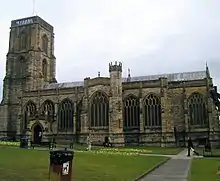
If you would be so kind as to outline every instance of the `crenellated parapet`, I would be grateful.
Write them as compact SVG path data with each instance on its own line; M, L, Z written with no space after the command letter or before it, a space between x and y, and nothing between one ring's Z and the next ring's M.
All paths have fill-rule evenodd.
M119 71L122 72L122 63L120 62L115 61L114 65L111 61L111 63L109 63L109 72L115 71Z

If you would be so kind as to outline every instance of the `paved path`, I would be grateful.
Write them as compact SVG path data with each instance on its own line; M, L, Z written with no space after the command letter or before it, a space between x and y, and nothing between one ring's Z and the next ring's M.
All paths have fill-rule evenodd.
M193 157L187 157L186 154L187 150L184 150L178 154L174 156L173 154L171 157L171 159L164 164L159 167L140 180L141 181L187 181L188 173L190 166L192 158Z

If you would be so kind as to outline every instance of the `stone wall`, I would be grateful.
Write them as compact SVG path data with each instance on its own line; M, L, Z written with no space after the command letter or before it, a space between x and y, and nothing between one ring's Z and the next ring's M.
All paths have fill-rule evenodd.
M198 92L206 96L207 88L204 81L194 81L182 83L183 82L167 82L166 79L162 79L145 82L129 82L123 83L118 80L116 81L118 74L117 74L109 78L103 78L99 77L94 79L86 78L84 81L84 87L78 87L68 88L31 91L27 91L22 94L21 106L19 106L19 111L22 116L23 111L22 111L27 102L31 100L37 105L38 111L46 100L51 100L55 105L55 113L57 116L58 105L61 101L67 98L71 100L74 104L74 110L79 101L82 101L80 132L77 133L79 142L85 142L88 135L95 142L102 142L105 136L111 135L117 143L129 140L134 143L141 144L166 146L167 145L173 145L176 141L174 137L174 127L176 127L177 132L188 131L188 114L187 99L193 92ZM163 111L162 114L162 129L149 129L144 127L143 113L140 111L140 130L127 133L123 133L123 104L122 102L125 97L132 94L139 98L141 109L143 106L143 99L152 92L160 98ZM92 95L97 91L102 91L108 96L110 103L109 117L111 122L109 127L107 130L89 129L88 105ZM215 129L212 134L212 139L218 140L219 136L219 128L215 109L212 102L210 102L211 107L210 120L210 129L216 128ZM76 130L73 132L52 132L44 132L49 137L54 134L59 135L59 139L64 139L64 137L73 138L76 134ZM194 136L197 137L199 132L200 135L206 135L207 128L197 130L193 128L191 130L191 136L195 132ZM76 126L76 112L74 112L74 126ZM56 119L54 129L57 129L57 121ZM20 124L17 119L16 124L18 128ZM5 126L6 118L3 125L1 123L1 127ZM187 138L187 134L185 134L185 141ZM5 107L0 109L2 110L6 108ZM14 111L17 108L13 108Z

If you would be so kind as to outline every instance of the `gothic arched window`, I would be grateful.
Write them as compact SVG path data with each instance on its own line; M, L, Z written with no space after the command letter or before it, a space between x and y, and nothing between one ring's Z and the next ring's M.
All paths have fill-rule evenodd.
M153 94L151 94L147 96L143 103L143 108L144 116L145 126L150 127L161 127L162 125L161 107L161 103L159 98L155 95Z
M64 99L59 105L58 112L58 130L61 131L71 131L69 130L73 131L73 129L74 123L73 125L74 117L74 110L72 101L68 99Z
M107 97L103 92L99 91L98 91L94 93L90 101L90 127L105 127L109 125L109 102Z
M43 116L47 116L47 118L49 121L53 121L54 117L55 110L54 103L52 101L48 100L47 100L42 104L41 109L41 115Z
M23 31L19 36L19 50L22 50L26 49L27 45L27 36Z
M202 95L198 93L193 93L188 99L189 112L189 116L190 124L193 125L202 126L207 125L207 116L205 102L203 95Z
M47 55L48 51L48 39L46 35L45 34L42 38L42 47L43 53L44 51Z
M30 101L25 105L24 112L24 129L27 129L27 127L29 120L34 119L36 115L37 111L37 108L35 103L31 101Z
M124 128L139 128L140 124L140 110L139 99L136 97L132 95L131 95L127 97L126 97L124 101Z
M48 65L47 67L47 62L45 58L42 62L42 71L43 77L46 82L47 78L47 71L48 73L47 69Z

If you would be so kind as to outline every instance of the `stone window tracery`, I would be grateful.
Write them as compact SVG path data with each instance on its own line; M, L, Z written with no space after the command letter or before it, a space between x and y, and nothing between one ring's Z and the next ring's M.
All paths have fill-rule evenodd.
M58 112L58 130L61 131L73 131L74 127L73 128L74 124L74 110L72 101L68 99L64 99L59 105Z
M42 38L42 48L43 52L47 54L48 52L48 38L45 34Z
M153 94L149 94L144 101L143 107L145 126L150 127L161 127L162 125L161 105L160 99L155 95Z
M125 98L124 103L124 128L139 128L140 124L140 110L139 99L136 97L132 95L129 95L129 96Z
M31 101L29 101L26 105L24 111L24 129L27 129L27 127L29 120L34 118L35 117L37 112L37 108L35 103Z
M194 93L189 97L188 101L189 111L189 116L190 124L192 125L203 126L207 125L207 117L205 101L203 95L202 95L199 93Z
M55 108L53 102L49 100L47 100L42 104L41 111L41 115L43 116L47 116L51 118L53 118L55 112Z
M103 92L99 91L97 92L95 92L90 101L90 127L105 127L109 125L109 102L107 97Z

